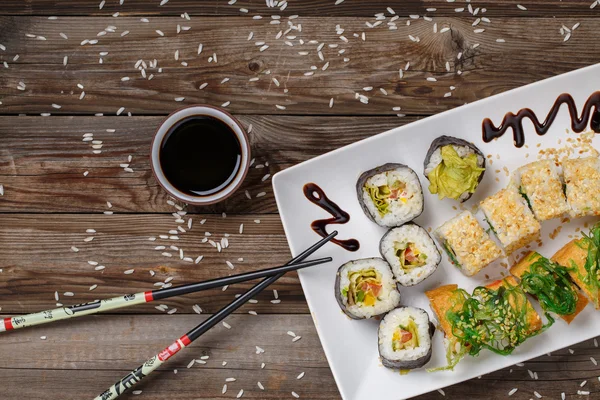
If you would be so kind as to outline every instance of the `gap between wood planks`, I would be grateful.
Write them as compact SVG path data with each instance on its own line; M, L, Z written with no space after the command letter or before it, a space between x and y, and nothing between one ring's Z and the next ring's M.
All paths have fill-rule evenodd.
M116 2L107 1L101 10L99 6L100 0L79 0L75 2L57 2L53 0L31 0L25 4L20 0L4 0L1 15L33 15L45 16L78 15L82 16L97 15L109 16L116 12L124 16L145 15L143 16L178 15L186 11L191 17L200 15L219 17L231 15L246 15L251 16L257 13L265 15L275 14L286 16L296 14L308 16L313 15L340 16L357 16L372 17L375 13L386 12L387 7L391 7L397 15L425 14L431 16L442 16L457 15L456 8L462 7L466 9L466 3L451 3L441 0L373 0L357 2L348 0L338 5L332 0L303 0L299 2L290 1L288 7L282 11L276 7L268 8L263 1L252 2L240 0L231 6L220 0L172 0L163 6L159 6L158 2L150 3L130 1L120 5ZM541 16L552 17L589 15L591 0L570 0L566 2L559 0L524 0L519 2L528 6L526 11L516 7L517 1L507 0L497 0L492 3L473 1L473 8L488 7L485 16L501 16L524 17ZM247 15L239 11L243 6L250 11ZM436 12L427 12L426 8L435 7Z

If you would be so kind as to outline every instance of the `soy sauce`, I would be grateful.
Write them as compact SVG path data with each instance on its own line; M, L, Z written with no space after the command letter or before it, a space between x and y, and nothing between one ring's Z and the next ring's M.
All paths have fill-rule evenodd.
M600 91L596 91L590 95L583 107L579 118L577 108L573 98L570 94L566 93L559 95L543 122L539 121L535 113L530 108L523 108L516 114L510 112L505 115L500 125L496 127L489 118L484 119L482 126L482 137L484 142L488 143L493 140L500 137L506 132L508 128L512 128L515 147L521 148L525 143L525 138L522 120L527 117L532 123L537 134L541 136L547 133L550 127L556 118L562 104L566 104L571 118L571 128L573 132L579 133L585 130L589 124L591 129L596 133L600 133Z
M327 225L334 224L346 224L350 219L350 215L325 195L324 191L316 184L311 182L304 185L303 192L306 198L314 204L318 206L332 215L332 218L316 220L311 223L311 227L313 231L323 238L328 235L327 229ZM358 240L352 238L350 239L342 240L334 238L330 241L349 251L354 252L360 248L360 244Z
M235 177L240 169L242 152L240 143L234 131L225 123L218 119L208 116L194 116L182 120L169 129L162 142L159 156L161 167L166 178L173 186L182 192L195 196L207 196L218 192L227 186Z

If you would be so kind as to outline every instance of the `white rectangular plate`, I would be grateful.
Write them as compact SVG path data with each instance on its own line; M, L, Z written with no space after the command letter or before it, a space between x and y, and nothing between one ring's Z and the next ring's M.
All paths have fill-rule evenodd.
M481 123L488 116L497 126L507 111L515 112L524 107L531 108L541 121L546 116L558 95L566 92L574 96L579 112L589 95L600 88L600 64L513 90L400 127L323 155L278 173L273 180L274 192L292 254L296 255L319 239L309 226L313 220L330 217L327 213L304 197L302 189L307 182L317 183L333 201L350 214L351 218L347 224L329 226L339 231L338 239L355 238L361 242L359 251L351 253L333 244L327 245L314 256L333 256L333 263L299 271L299 276L321 341L343 399L365 399L394 400L408 398L460 382L542 355L596 336L600 330L600 315L590 304L569 326L560 319L546 332L525 342L506 358L484 350L478 357L467 357L452 371L429 373L421 369L402 375L381 365L377 349L377 320L350 320L340 310L334 297L334 279L338 266L352 259L379 256L378 242L386 230L369 221L361 209L356 197L355 184L361 173L387 162L405 163L416 171L421 181L425 198L425 211L415 222L426 228L434 229L458 213L458 203L448 199L440 201L428 192L428 182L423 175L423 161L431 141L443 134L465 139L474 143L485 155L492 154L493 164L488 163L486 173L476 193L464 206L468 209L507 185L509 179L502 168L513 169L536 160L539 149L563 147L567 138L577 136L569 132L570 116L564 105L546 136L538 136L528 120L524 120L526 146L517 149L513 144L512 129L499 139L490 143L483 143ZM497 263L471 278L464 277L443 255L442 261L435 273L423 282L402 291L402 304L424 308L434 317L424 292L444 284L455 283L468 290L502 276L508 271ZM560 223L559 219L542 223L543 247L538 250L548 257L570 240L569 236L592 219L579 219L564 225L558 237L552 241L548 236ZM438 330L434 337L433 357L426 367L445 365L445 352L442 342L443 334Z

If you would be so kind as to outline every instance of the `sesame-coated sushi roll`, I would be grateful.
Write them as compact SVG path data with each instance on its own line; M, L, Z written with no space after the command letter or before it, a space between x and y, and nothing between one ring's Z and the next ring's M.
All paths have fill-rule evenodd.
M423 366L430 360L432 352L432 337L435 331L435 327L430 321L428 314L423 309L412 307L399 307L387 313L380 323L378 333L378 348L382 363L385 367L396 369L415 369Z
M419 216L423 210L423 197L421 185L417 175L408 165L389 163L365 172L359 178L356 185L358 201L368 218L379 225L389 227L399 226Z
M432 274L436 270L441 258L441 256L434 242L425 229L413 223L408 223L398 227L390 229L382 238L380 242L380 250L381 254L391 267L397 282L403 286L412 286L419 283Z
M473 276L486 266L497 259L502 256L502 251L498 246L489 236L470 211L464 211L445 223L436 230L435 234L453 264L461 270L461 272L467 276Z
M485 172L485 158L483 154L475 145L462 139L448 136L442 136L432 141L424 161L424 174L430 182L429 189L430 193L437 194L439 199L447 197L463 202L470 198L475 191Z
M573 217L578 217L590 215L600 215L600 160L596 157L588 157L584 158L565 160L562 165L566 187L566 192L567 202L570 209L569 213Z
M492 230L501 243L507 256L516 250L532 242L540 237L540 224L535 218L532 212L529 208L524 198L519 194L515 188L508 188L501 190L497 193L485 199L480 203L480 207L484 214Z
M514 173L512 183L523 197L534 214L537 220L543 221L559 217L568 211L566 199L563 190L563 186L556 166L553 161L547 160L533 162L517 169Z
M342 265L338 270L335 283L335 297L343 312L353 319L360 319L369 318L383 314L397 307L400 302L400 294L397 289L395 280L388 264L382 258L367 258L350 261Z

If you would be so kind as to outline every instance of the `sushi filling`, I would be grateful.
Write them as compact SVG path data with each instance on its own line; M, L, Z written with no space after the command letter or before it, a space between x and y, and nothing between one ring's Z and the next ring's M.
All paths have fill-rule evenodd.
M394 242L394 247L395 253L398 258L400 265L403 270L410 270L414 268L421 267L426 264L427 256L425 253L421 252L415 243L407 242Z
M519 193L525 200L529 208L529 209L533 211L533 208L530 200L527 194L524 190L522 186L519 186Z
M400 324L393 333L391 345L393 351L396 351L409 349L413 349L419 346L418 332L418 328L414 321L413 317L409 317L409 322L405 325Z
M447 145L442 147L434 153L430 162L430 166L437 161L437 165L431 171L427 172L427 176L430 182L429 191L433 194L437 194L440 200L446 197L459 200L468 195L474 193L478 185L480 176L486 169L481 167L482 161L468 146L461 147L451 145Z
M423 212L423 196L419 178L413 170L402 164L387 163L376 168L363 172L357 180L356 187L358 201L363 211L370 220L381 226L392 227L399 226L415 218Z
M461 268L461 264L458 262L456 253L454 251L448 242L449 241L445 241L444 240L443 247L452 263L456 266L460 268Z
M386 172L385 177L387 181L387 184L378 186L371 184L365 185L365 189L368 193L380 216L381 217L385 216L389 211L389 207L392 202L401 202L405 204L410 197L407 191L407 184L397 179Z
M374 306L382 289L382 278L380 273L374 269L368 269L364 270L349 272L348 277L350 284L342 290L342 295L347 298L347 303L351 306L360 303L366 306Z
M335 283L335 296L339 306L345 314L354 319L369 318L383 314L398 306L400 299L400 295L392 272L388 264L382 258L368 258L350 261L342 265L338 270Z

